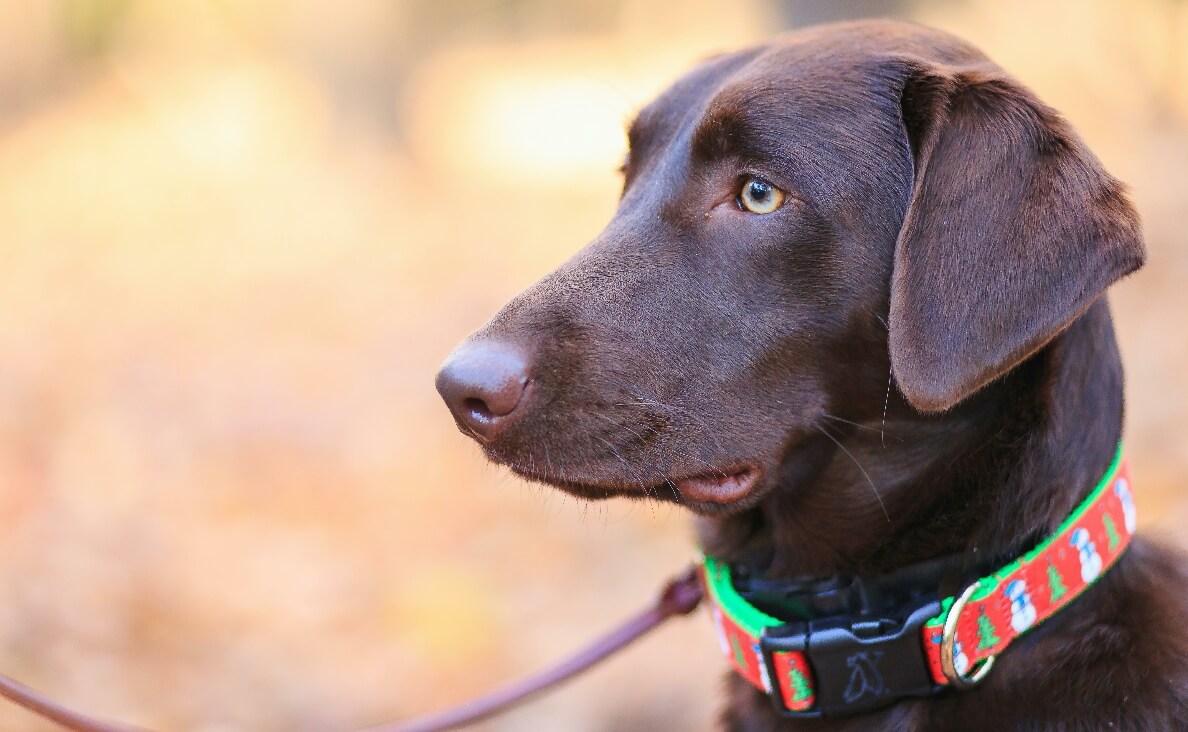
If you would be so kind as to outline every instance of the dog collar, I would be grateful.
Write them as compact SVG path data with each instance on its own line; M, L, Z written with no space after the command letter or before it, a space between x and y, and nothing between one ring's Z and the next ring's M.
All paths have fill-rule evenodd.
M779 713L796 717L842 716L866 711L906 697L931 695L949 687L966 688L982 680L998 655L1015 639L1068 605L1115 563L1128 545L1135 529L1136 512L1120 447L1109 468L1096 487L1052 535L1017 560L973 582L958 596L941 599L935 591L908 599L893 614L842 613L791 621L779 620L745 599L736 588L730 564L705 556L701 566L706 595L723 653L742 677L771 696Z

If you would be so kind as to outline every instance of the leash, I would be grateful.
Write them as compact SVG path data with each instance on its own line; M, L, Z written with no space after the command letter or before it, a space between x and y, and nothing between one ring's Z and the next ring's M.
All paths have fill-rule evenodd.
M437 732L458 728L492 716L562 683L588 669L625 647L673 617L690 614L700 603L703 594L698 567L691 567L666 584L651 607L630 618L615 629L555 666L484 696L438 713L414 719L366 728L359 732ZM149 732L142 728L101 721L69 709L8 677L0 675L0 695L71 732Z
M140 728L101 721L76 712L53 701L30 688L4 675L0 675L0 695L38 716L72 732L147 732Z
M690 567L678 577L670 581L663 589L652 606L628 620L617 628L556 666L536 675L449 710L415 720L370 728L360 732L435 732L452 729L484 719L559 684L584 671L628 645L672 617L691 613L700 603L703 592L697 567Z

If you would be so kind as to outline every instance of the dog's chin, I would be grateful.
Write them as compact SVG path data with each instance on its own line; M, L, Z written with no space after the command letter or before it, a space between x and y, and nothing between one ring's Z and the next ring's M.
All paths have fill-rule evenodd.
M651 482L626 482L598 479L576 479L572 476L548 474L514 463L506 463L512 472L528 480L550 486L586 500L600 500L617 497L666 501L684 506L696 513L704 515L719 515L736 511L754 505L763 491L764 471L752 463L737 463L723 469L678 477L663 477Z

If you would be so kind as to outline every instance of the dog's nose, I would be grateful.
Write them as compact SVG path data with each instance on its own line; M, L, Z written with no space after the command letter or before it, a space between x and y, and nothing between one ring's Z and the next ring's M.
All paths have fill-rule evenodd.
M528 384L526 360L520 350L505 343L482 341L468 341L452 353L436 377L436 387L460 426L482 441L487 442L495 438L505 427L521 403Z

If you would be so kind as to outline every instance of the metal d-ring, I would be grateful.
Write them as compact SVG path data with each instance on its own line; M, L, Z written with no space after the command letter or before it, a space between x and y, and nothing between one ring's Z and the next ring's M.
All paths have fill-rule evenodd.
M967 677L957 672L955 661L955 648L957 624L960 614L969 600L979 587L979 582L974 582L966 588L954 602L947 613L942 633L940 649L940 662L944 675L956 689L971 689L984 679L993 666L996 656L992 655L981 661Z

